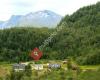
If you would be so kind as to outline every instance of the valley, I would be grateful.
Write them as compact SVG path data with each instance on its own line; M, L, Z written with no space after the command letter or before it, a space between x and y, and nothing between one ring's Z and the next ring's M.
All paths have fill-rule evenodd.
M67 16L63 17L53 12L48 10L40 11L34 13L30 13L22 16L23 15L13 15L8 21L4 22L0 21L0 80L100 80L100 1L95 4L83 7L77 10L77 11L70 15L65 15ZM48 44L47 40L52 34L55 35L51 39L49 43ZM62 28L62 29L57 31L57 28ZM42 45L42 50L38 47ZM54 32L58 32L54 34L53 34Z
M79 67L80 71L78 73L77 70L69 70L69 69L67 69L67 64L63 64L61 60L49 60L50 61L42 60L42 61L38 61L38 63L37 62L31 61L27 63L31 63L34 62L35 64L41 64L44 65L44 68L40 70L36 70L34 69L32 70L32 76L31 76L31 79L33 80L34 79L35 80L39 79L39 80L43 80L43 79L49 79L49 80L52 80L52 79L58 80L58 79L61 79L62 80L62 79L65 80L65 79L68 79L69 80L69 78L72 78L72 79L83 80L83 79L86 79L86 80L91 79L91 80L94 80L96 78L97 80L99 80L100 78L99 78L100 72L99 73L100 65L95 65L93 66L93 65L87 65L87 66L84 65L84 66L78 65L78 67ZM7 75L10 75L10 73L13 67L14 62L13 64L7 63L6 64L1 62L0 69L1 72L0 73L2 73L2 74L0 74L0 77L3 77L4 80L7 77ZM61 64L61 68L58 69L56 68L54 69L54 68L52 68L50 69L50 68L46 67L47 62L50 62L50 63L57 63L57 64ZM88 77L88 79L86 79L86 73ZM24 79L24 80L27 80L28 78ZM73 63L74 65L75 63ZM92 72L92 74L90 72ZM96 74L95 76L94 74ZM45 76L44 78L43 76ZM2 78L0 78L1 80ZM42 63L45 63L45 64ZM91 75L93 75L91 76ZM51 77L51 76L53 76ZM66 69L67 69L67 70ZM49 75L48 75L49 74ZM17 76L17 75L16 75ZM85 75L85 76L84 75ZM50 77L50 78L49 78Z

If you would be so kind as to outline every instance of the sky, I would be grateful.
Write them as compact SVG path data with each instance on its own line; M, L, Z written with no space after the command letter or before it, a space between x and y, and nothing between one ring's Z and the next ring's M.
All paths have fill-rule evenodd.
M9 19L12 15L23 15L27 14L31 12L41 11L42 10L50 10L55 12L63 16L67 14L71 14L80 8L84 6L85 6L97 3L99 1L100 1L100 0L2 0L0 2L0 21L5 21Z

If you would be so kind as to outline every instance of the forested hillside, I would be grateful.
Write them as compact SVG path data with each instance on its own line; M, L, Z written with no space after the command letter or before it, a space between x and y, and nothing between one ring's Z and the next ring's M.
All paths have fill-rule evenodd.
M91 5L86 7L80 8L80 9L70 16L67 15L60 23L59 26L63 26L65 27L62 31L58 36L58 37L55 38L56 42L53 47L54 50L58 50L59 54L64 55L60 58L66 58L66 56L71 56L75 58L78 62L78 63L85 64L99 64L100 62L100 2L99 2L95 5Z
M47 28L13 28L11 29L0 30L0 61L12 61L10 62L17 61L26 61L30 59L30 55L29 57L31 51L36 47L39 47L37 46L41 45L45 38L47 38L49 36L49 32L52 31Z
M100 64L100 2L99 2L96 4L81 8L77 11L71 15L66 15L62 20L57 27L65 26L64 27L54 38L53 38L51 43L44 48L46 49L42 52L44 53L42 59L66 59L67 57L71 57L81 64ZM56 29L38 28L14 28L10 29L0 30L0 61L9 61L13 62L22 61L27 61L31 59L29 56L30 51L34 48L40 46L44 40L50 36L50 32L51 33Z

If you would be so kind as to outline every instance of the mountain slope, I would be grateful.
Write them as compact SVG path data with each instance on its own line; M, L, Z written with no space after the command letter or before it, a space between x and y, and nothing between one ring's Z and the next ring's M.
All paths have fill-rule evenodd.
M55 50L56 51L54 56L58 59L64 59L70 56L77 60L79 62L77 63L84 64L100 64L100 2L97 3L97 4L84 7L80 9L73 14L69 16L68 15L63 18L59 25L60 28L60 26L64 26L64 27L52 41L52 45L48 47L52 50ZM59 57L56 57L57 56Z
M96 26L100 25L100 3L99 1L96 5L94 4L95 5L86 6L82 8L81 8L77 11L72 14L71 16L67 15L63 18L59 25L63 23L61 22L65 23L63 22L68 23L70 23L68 24L73 23L74 23L74 25L80 24L78 25L83 26L88 26L88 25L92 26Z
M5 28L7 28L17 26L29 26L44 27L53 27L57 25L60 21L62 17L62 16L59 15L53 12L48 10L43 10L45 11L39 11L34 13L30 13L25 15L14 15L7 21L2 24L0 22L0 27Z

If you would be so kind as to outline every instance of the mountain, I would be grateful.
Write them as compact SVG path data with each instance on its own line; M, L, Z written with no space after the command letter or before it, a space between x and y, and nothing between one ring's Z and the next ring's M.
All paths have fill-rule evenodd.
M79 63L83 65L83 64L87 65L100 64L100 2L96 3L96 4L83 7L78 10L71 15L66 15L62 20L59 25L59 27L62 26L64 27L57 35L54 40L51 41L55 41L53 45L53 46L50 47L54 50L59 50L56 53L60 55L61 55L61 57L59 56L60 59L65 58L68 56L70 56L74 58ZM57 56L56 54L55 57Z
M4 22L1 24L0 25L2 28L3 29L4 28L8 28L13 27L18 25L20 20L22 16L20 15L12 15L10 19L9 20Z
M53 12L48 10L43 10L45 11L40 11L32 13L32 12L25 15L15 15L11 16L11 18L9 20L2 23L1 21L0 26L2 28L7 28L17 26L29 26L44 27L53 27L57 25L60 21L62 18L63 17Z
M2 26L4 23L4 21L0 21L0 26ZM2 27L0 27L0 28L1 28Z
M72 27L71 22L73 24L74 22L74 27L76 24L76 26L80 25L81 27L88 26L95 26L95 27L100 25L100 2L97 3L93 5L83 7L78 10L71 15L70 16L68 15L65 16L61 21L59 25L61 25L63 23L67 23L68 24L69 23Z

